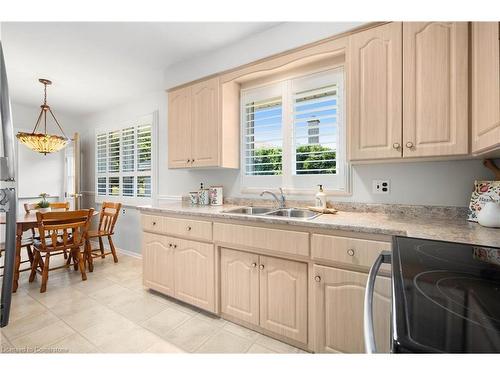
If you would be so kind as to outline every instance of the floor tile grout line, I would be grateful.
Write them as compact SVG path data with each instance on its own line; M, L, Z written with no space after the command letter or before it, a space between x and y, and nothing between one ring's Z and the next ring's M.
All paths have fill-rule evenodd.
M85 341L97 351L98 347L91 342L78 331L75 330L74 336L75 334L79 336L79 337ZM52 345L56 345L61 342L65 340L69 337L72 336L70 335L52 344Z
M68 336L64 336L61 340L66 338L75 333L79 333L74 329L66 322L61 319L57 317L59 321L65 325L72 331L74 331L72 333L67 335ZM16 340L22 339L24 337L42 330L43 329L48 326L45 326L33 331L31 331L24 335L22 335L16 338ZM54 344L53 342L49 342L51 343L44 344L43 347L47 347ZM58 321L54 321L56 322L49 324L51 325L56 323ZM59 339L55 340L58 341Z
M222 326L219 330L212 335L199 346L193 353L198 353L198 350L206 343L212 338L223 331L224 331L223 327ZM244 339L244 338L233 333L229 332L226 329L225 333L229 334L236 337L237 338ZM253 344L252 342L249 342L249 346L245 352L243 353L246 353L250 348ZM235 353L225 353L228 354L237 354ZM200 352L200 354L202 353L204 352ZM246 340L249 341L251 340Z

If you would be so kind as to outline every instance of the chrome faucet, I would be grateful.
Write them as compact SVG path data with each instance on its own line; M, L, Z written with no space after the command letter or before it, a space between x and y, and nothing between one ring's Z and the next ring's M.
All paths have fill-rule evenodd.
M276 201L278 205L278 208L281 209L286 208L286 199L282 188L279 188L280 193L280 197L278 199L278 196L274 193L270 191L266 190L261 193L260 195L261 197L267 194L271 195Z

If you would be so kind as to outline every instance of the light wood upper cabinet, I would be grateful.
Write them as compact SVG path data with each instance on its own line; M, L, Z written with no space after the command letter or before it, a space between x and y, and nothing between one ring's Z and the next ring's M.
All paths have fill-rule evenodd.
M174 243L175 293L175 297L181 300L209 311L215 311L215 251L213 245L188 240L175 239Z
M221 309L222 313L230 315L241 320L255 325L259 325L259 256L255 254L232 250L223 248L221 251L220 269L221 277Z
M350 137L350 160L375 159L401 157L402 153L402 102L401 98L402 86L402 23L395 22L362 32L354 34L350 37L349 51L350 105L349 117Z
M363 329L364 296L367 279L367 274L327 267L314 265L312 278L317 278L314 284L313 300L315 312L315 352L365 353ZM373 307L375 336L378 352L388 353L390 349L391 285L389 278L378 276L375 284L374 303Z
M350 161L364 160L452 156L469 154L468 81L468 24L464 22L404 22L385 24L350 36L349 53L349 107Z
M404 22L403 28L403 157L443 156L468 154L468 24L464 22Z
M192 102L192 167L213 166L217 166L219 162L219 118L220 114L219 107L219 78L214 78L191 86Z
M169 93L168 104L168 162L170 168L184 168L190 165L192 150L192 125L191 118L192 114L191 95L191 87L187 87Z
M260 256L260 324L263 328L302 343L307 343L307 264L264 256Z
M500 35L498 22L474 22L472 25L472 76L471 80L472 88L472 153L479 153L486 152L500 148L500 58L499 43Z
M169 168L185 168L214 167L239 168L239 90L235 90L231 85L221 86L219 76L192 85L173 90L168 93L168 140L169 158L168 162Z
M168 295L174 296L174 259L173 250L170 244L172 243L171 238L165 236L143 232L142 244L143 266L143 282L145 286L158 290Z

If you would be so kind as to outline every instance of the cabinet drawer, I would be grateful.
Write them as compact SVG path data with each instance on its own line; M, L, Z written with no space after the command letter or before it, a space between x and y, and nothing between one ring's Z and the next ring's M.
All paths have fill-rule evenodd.
M210 222L189 220L184 219L172 218L166 218L166 226L168 234L178 236L184 237L190 239L195 239L207 241L212 241L212 223Z
M166 233L167 231L167 218L162 216L150 215L144 215L144 213L141 217L141 222L142 228L144 231L160 233Z
M239 225L230 224L214 223L214 241L221 242L226 244L237 245L247 247L274 251L283 253L306 256L309 256L309 233L291 231Z
M391 251L391 244L386 242L358 239L352 238L313 234L312 237L312 258L316 260L322 260L366 268L370 268L381 251ZM387 269L387 265L383 265L382 269Z

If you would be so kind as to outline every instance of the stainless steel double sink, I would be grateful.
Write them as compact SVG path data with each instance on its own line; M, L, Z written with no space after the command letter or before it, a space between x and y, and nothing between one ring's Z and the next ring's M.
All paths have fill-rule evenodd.
M246 207L241 207L230 209L224 211L225 213L246 215L250 215L255 216L255 215L283 217L287 217L291 218L308 220L313 219L321 214L304 209L296 208L284 208L280 209L269 207L258 207L248 206Z

